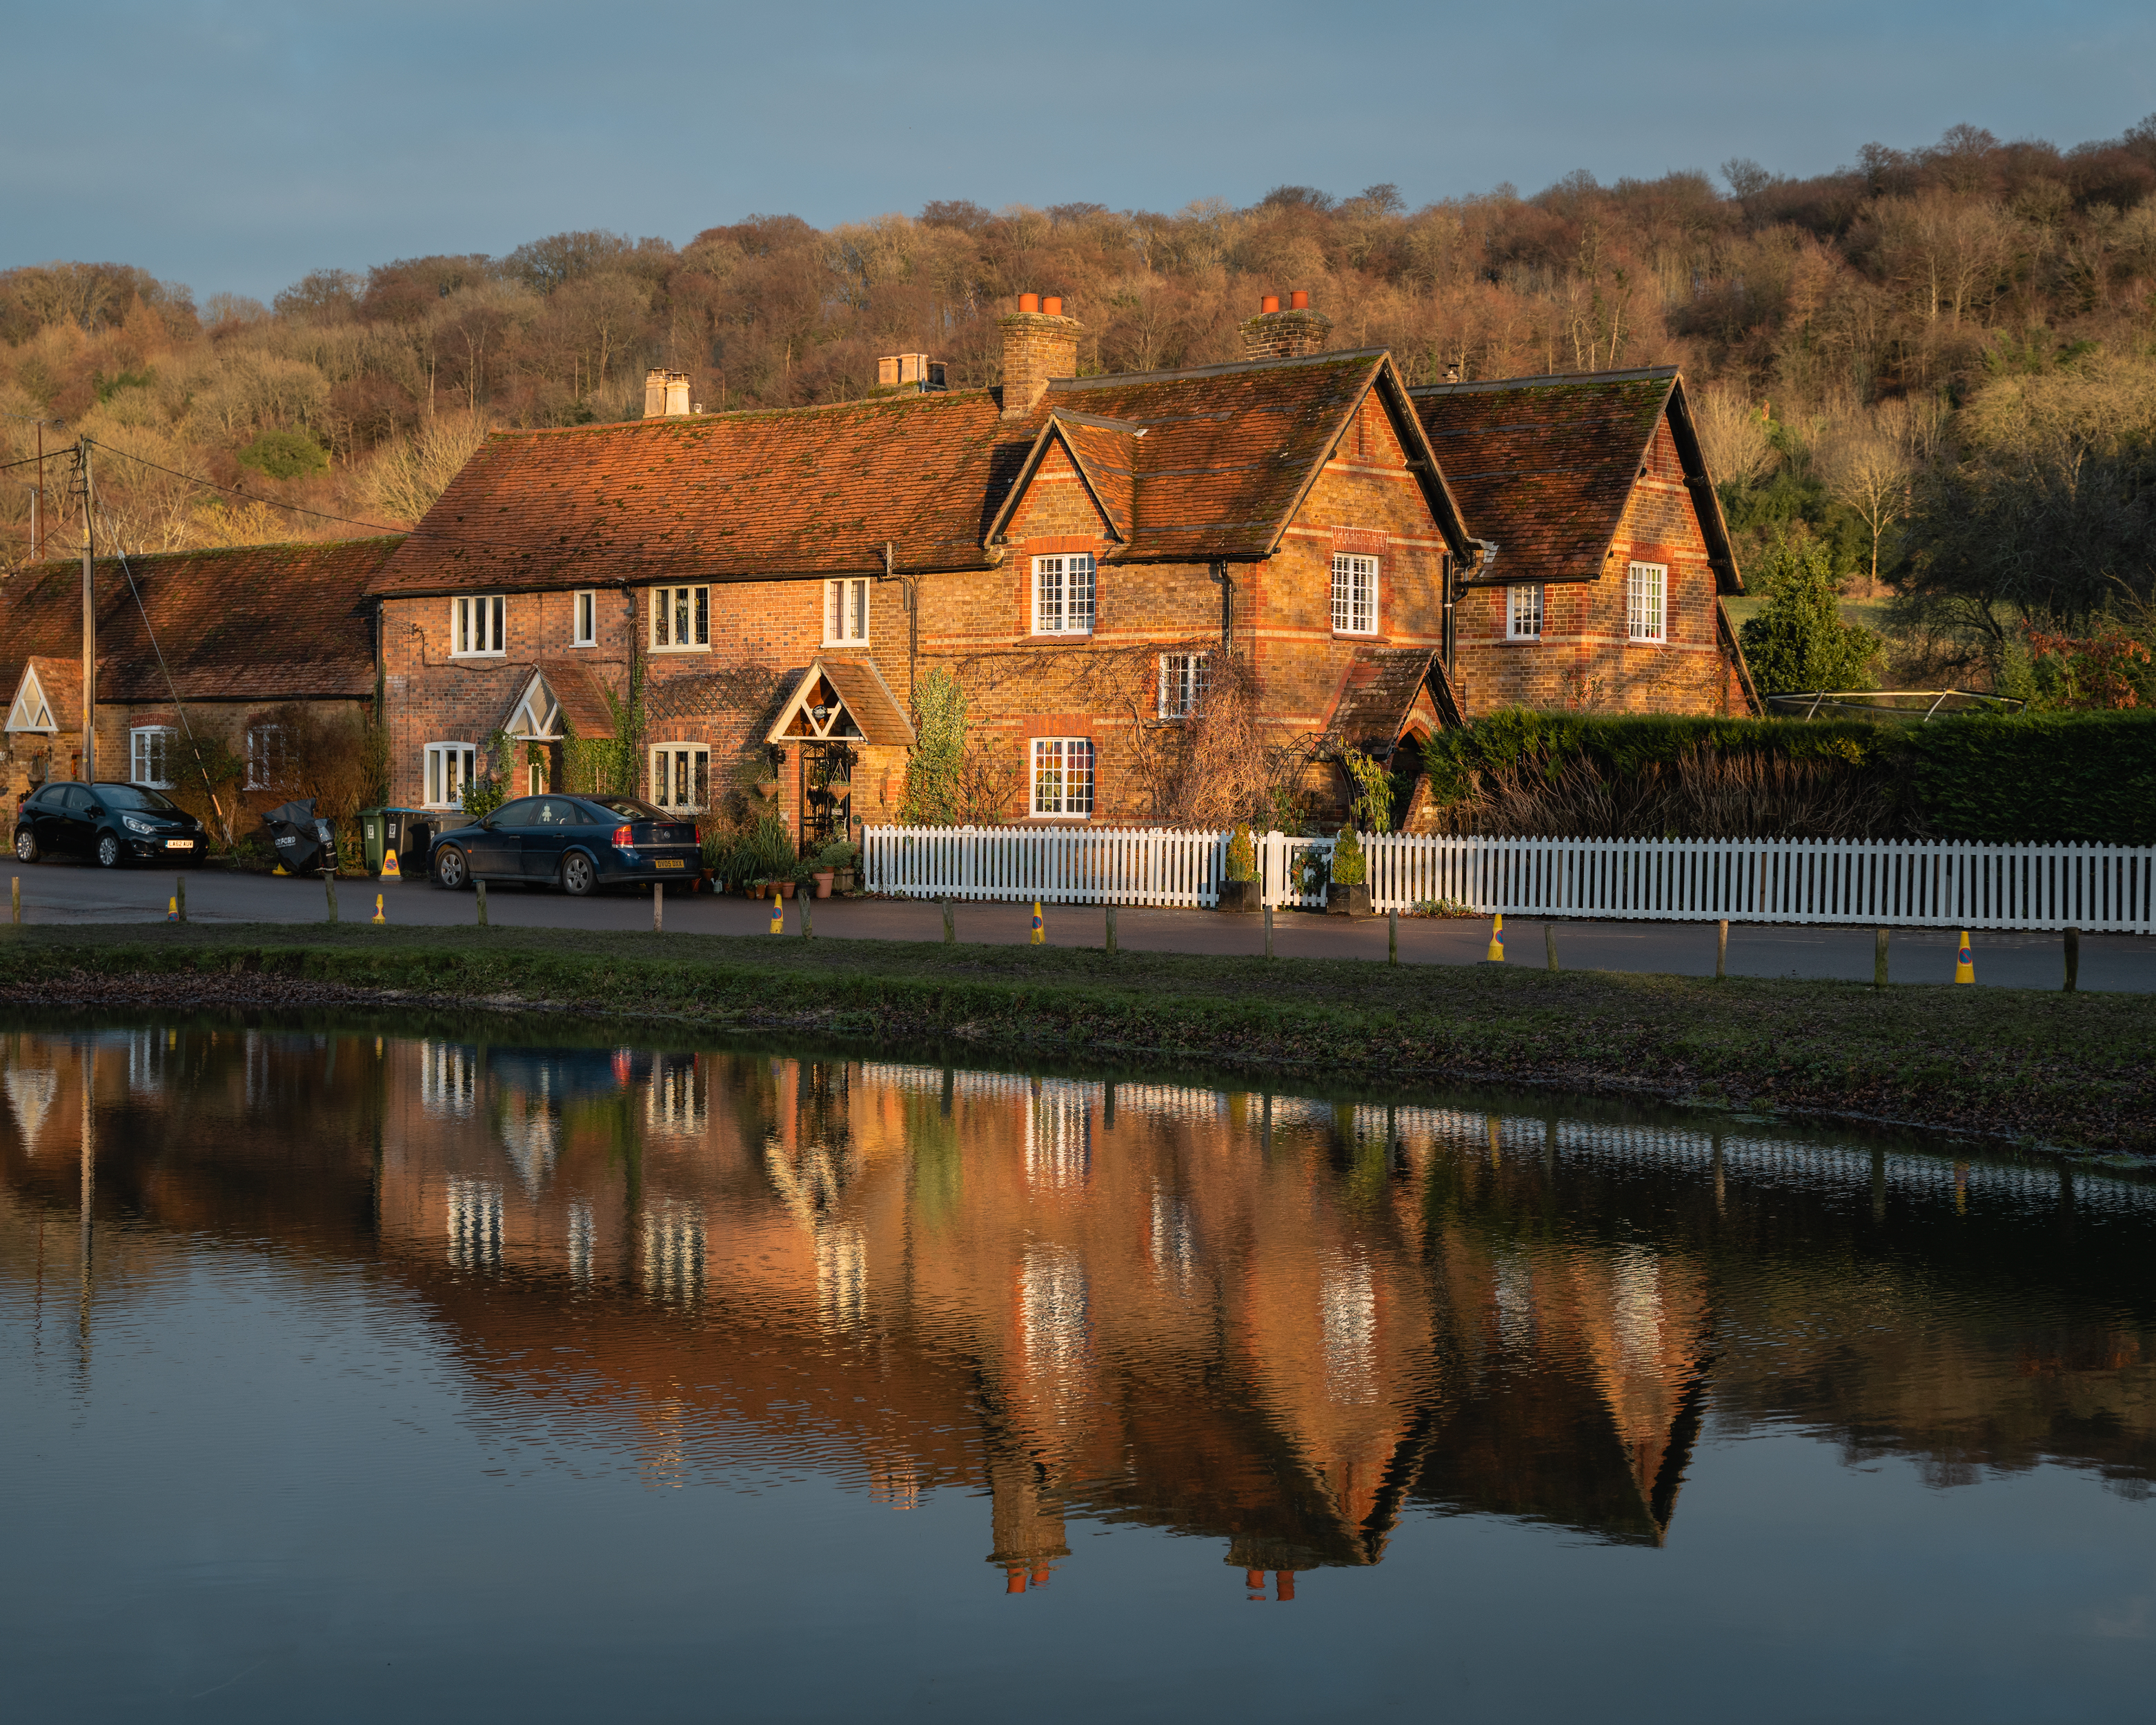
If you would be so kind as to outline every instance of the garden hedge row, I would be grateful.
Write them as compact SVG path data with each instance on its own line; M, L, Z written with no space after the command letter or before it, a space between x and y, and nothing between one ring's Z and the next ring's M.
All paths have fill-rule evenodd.
M1757 754L1826 763L1896 789L1907 836L2010 842L2080 842L2156 846L2156 712L2141 711L1941 716L1923 723L1666 716L1601 716L1505 709L1432 739L1424 755L1433 792L1442 804L1472 799L1478 775L1504 772L1523 777L1583 762L1612 780L1693 756Z

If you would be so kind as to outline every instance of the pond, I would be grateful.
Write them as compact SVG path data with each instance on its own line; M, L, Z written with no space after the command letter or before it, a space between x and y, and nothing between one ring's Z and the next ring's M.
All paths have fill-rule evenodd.
M1129 1074L1016 1073L823 1048L621 1046L328 1018L20 1024L0 1035L0 1414L11 1558L0 1591L10 1714L20 1717L1305 1718L2079 1720L2138 1711L2156 1673L2156 1188L2123 1171L2080 1170L1750 1120L1488 1094L1353 1098Z

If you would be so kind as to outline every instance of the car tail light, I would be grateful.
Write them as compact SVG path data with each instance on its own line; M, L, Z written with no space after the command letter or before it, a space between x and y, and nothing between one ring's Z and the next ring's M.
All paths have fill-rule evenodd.
M612 841L614 846L620 849L634 849L632 829L629 824L625 824L618 827L613 833Z
M697 848L701 850L701 842L700 824L694 824L692 828L692 842Z

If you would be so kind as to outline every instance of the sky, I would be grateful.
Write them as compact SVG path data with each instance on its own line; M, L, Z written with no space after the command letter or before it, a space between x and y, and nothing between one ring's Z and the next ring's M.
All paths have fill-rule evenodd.
M958 198L993 207L1082 201L1168 212L1209 197L1247 205L1283 182L1343 194L1391 182L1412 206L1512 184L1529 193L1581 167L1605 182L1748 158L1798 177L1851 163L1866 141L1917 147L1959 122L2064 144L2114 136L2156 109L2156 7L2147 1L1822 0L1810 8L1644 0L1623 7L1527 0L1511 3L1206 4L1101 0L1086 8L927 0L905 8L824 0L818 6L542 0L374 0L338 7L254 0L78 0L66 7L0 0L6 94L0 104L0 268L64 258L131 263L195 290L269 298L308 271L441 252L501 254L547 234L594 227L675 240L752 213L794 213L819 228Z

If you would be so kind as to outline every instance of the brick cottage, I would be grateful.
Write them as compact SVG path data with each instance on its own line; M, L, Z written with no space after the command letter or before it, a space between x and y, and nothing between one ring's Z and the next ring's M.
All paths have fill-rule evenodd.
M495 434L372 578L395 801L447 808L478 771L507 772L516 793L584 786L609 749L633 748L632 772L656 803L698 811L734 787L769 797L805 840L898 816L921 680L946 670L963 689L975 748L1004 772L1005 819L1132 822L1157 817L1158 740L1199 711L1225 655L1242 662L1265 738L1306 749L1317 806L1343 809L1342 749L1375 753L1510 701L1684 712L1741 710L1750 700L1719 595L1742 589L1674 372L1409 389L1384 351L1327 351L1328 322L1303 302L1269 300L1245 327L1245 362L1135 375L1078 377L1081 323L1030 294L1004 319L1002 388L945 392L918 355L886 364L887 389L862 402L781 411L695 414L657 373L640 423Z

